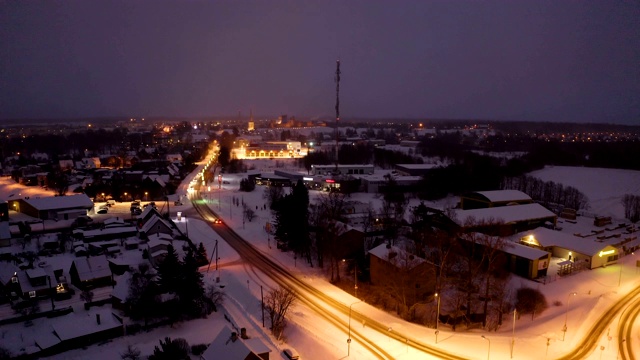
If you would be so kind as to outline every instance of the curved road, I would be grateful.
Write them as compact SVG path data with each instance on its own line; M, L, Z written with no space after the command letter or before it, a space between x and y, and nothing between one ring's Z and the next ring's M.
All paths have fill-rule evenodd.
M211 223L219 217L209 207L198 200L196 190L190 198L195 209L206 222L248 263L257 268L281 286L294 290L297 298L347 335L349 328L343 317L337 314L349 316L349 306L335 300L329 296L295 277L282 267L270 259L243 239L229 227L224 224L215 224ZM389 331L387 326L356 312L352 312L352 318L355 324L365 320L369 329L373 329L387 337L392 338L435 357L442 359L462 360L466 358L437 349L427 345L416 339L394 331ZM383 348L362 334L352 326L351 331L352 341L356 341L379 359L392 359L395 358Z
M347 335L348 325L338 314L349 315L349 306L335 300L329 296L300 280L251 245L225 224L214 224L213 221L218 218L217 214L205 204L199 201L199 191L195 190L189 197L196 211L241 257L245 261L262 272L281 286L294 290L299 300L335 326L341 329ZM589 335L573 348L570 353L558 359L563 360L574 360L586 358L596 349L599 339L618 314L621 318L619 332L626 335L622 338L631 339L631 326L640 313L640 286L625 296L605 312L589 331ZM441 359L467 359L464 357L435 348L405 334L389 330L387 326L356 312L352 312L352 318L355 323L366 321L368 327L384 335L425 353ZM352 341L356 341L379 359L394 359L391 355L383 348L352 327L350 330ZM635 359L631 350L632 341L623 341L619 343L620 354L622 359ZM628 308L632 309L623 317L621 312Z

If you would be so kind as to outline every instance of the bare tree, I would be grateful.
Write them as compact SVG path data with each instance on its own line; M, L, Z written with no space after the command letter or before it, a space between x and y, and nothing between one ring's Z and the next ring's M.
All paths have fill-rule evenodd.
M205 293L205 297L209 300L214 308L215 309L223 303L225 294L220 287L219 287L214 284L209 284L206 289Z
M128 344L127 349L124 353L121 353L121 359L124 360L140 360L141 358L141 351L137 348L135 346L129 345Z
M284 191L283 187L279 186L272 185L267 187L266 187L264 191L264 197L268 202L269 208L271 208L273 204L274 203L284 196Z
M343 255L342 247L337 243L337 239L346 229L343 216L345 212L345 195L337 192L331 192L326 195L320 196L310 212L309 218L310 224L316 228L316 237L315 242L318 258L318 265L324 268L324 258L328 259L329 263L330 278L332 282L336 282L340 281L339 265Z
M91 303L94 297L94 293L92 291L88 290L83 290L80 294L80 299L82 300L86 303Z
M271 330L274 336L278 339L282 337L286 324L286 317L291 307L295 302L297 298L296 294L291 290L280 287L270 291L265 295L264 302L264 307L268 315L271 322Z

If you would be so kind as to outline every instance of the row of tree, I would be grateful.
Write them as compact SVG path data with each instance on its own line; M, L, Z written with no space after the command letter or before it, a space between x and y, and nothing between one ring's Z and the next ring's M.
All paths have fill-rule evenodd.
M589 201L586 195L575 188L570 186L566 186L552 181L544 181L538 178L526 175L517 177L505 178L501 187L503 189L510 189L522 191L527 194L533 199L544 204L550 205L559 205L577 210L585 210L589 208Z
M640 220L640 196L638 195L627 194L623 197L622 201L624 209L625 217L629 220L634 223Z

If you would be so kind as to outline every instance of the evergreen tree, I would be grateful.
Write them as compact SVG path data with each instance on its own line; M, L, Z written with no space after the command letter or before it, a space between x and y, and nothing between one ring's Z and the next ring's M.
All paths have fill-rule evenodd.
M197 249L196 258L198 265L200 266L208 264L209 259L208 256L206 249L203 244L204 243L200 242Z
M201 315L204 308L204 289L203 276L198 270L198 266L194 252L190 248L185 255L180 272L181 273L179 285L176 292L179 297L183 310L189 312L189 316L197 316Z
M171 243L167 248L167 254L158 266L158 284L162 292L176 292L180 285L181 265L177 253Z
M307 258L307 262L311 263L311 243L309 233L309 195L308 190L300 179L293 188L291 196L292 203L290 228L290 237L294 251L299 254Z
M156 346L154 350L153 354L148 357L149 360L189 360L190 358L188 354L189 347L187 342L183 339L179 338L172 341L169 337L165 337L165 341L160 340L160 347Z

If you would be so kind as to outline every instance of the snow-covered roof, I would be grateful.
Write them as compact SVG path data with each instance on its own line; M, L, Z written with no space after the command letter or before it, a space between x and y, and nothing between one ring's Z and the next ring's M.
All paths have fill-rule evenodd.
M163 233L157 233L148 236L149 242L163 240L171 242L173 239L173 237L171 235Z
M154 226L158 225L158 223L162 224L168 229L171 231L171 227L165 220L160 218L160 217L155 216L150 219L150 220L146 222L142 228L141 227L140 232L144 233L148 233Z
M387 244L382 244L368 251L370 254L390 263L398 267L409 268L413 268L427 261L410 253L402 249L395 246L391 246L387 249Z
M539 259L543 257L548 256L549 253L543 250L542 250L524 245L514 242L506 242L503 251L509 254L512 254L526 259L533 260Z
M249 354L253 353L257 356L259 354L272 351L258 338L253 338L245 340L240 338L238 333L235 341L231 340L231 335L234 331L226 324L207 349L201 356L201 360L227 359L226 360L245 360Z
M120 276L115 278L116 285L112 288L111 296L120 300L124 302L129 294L129 280L131 279L131 275L129 272L125 272L124 274Z
M94 205L90 198L85 194L76 194L78 195L35 198L24 199L24 201L38 210L50 210L61 209L76 208L91 209Z
M122 327L121 321L108 309L99 309L86 313L71 313L65 317L65 321L55 322L52 325L53 330L58 337L63 341L68 340L103 331L120 327ZM97 319L98 315L100 318L100 323L98 323Z
M101 229L87 230L79 230L78 232L82 234L85 238L89 238L99 236L111 235L126 234L134 234L137 232L137 228L134 226L123 226L119 227L109 227Z
M413 169L417 170L426 169L430 169L438 167L438 165L434 164L397 164L394 166L401 167L408 169Z
M107 226L124 225L125 223L124 219L119 217L110 217L112 218L105 219L103 223L104 223L105 226Z
M477 222L485 222L490 220L497 221L502 220L505 224L528 220L540 219L557 216L556 214L545 208L541 205L536 203L528 204L498 207L466 210L457 210L455 219L453 219L456 223L463 226L469 222L472 218Z
M0 240L10 239L11 237L10 229L9 224L8 222L0 222Z
M111 276L111 272L106 256L98 256L96 257L80 258L74 259L73 263L75 264L78 275L80 281L84 281Z
M592 239L580 237L549 229L542 227L512 235L515 242L532 237L539 246L544 247L550 247L555 246L560 247L580 253L589 256L594 256L610 245L598 242Z
M481 191L475 192L485 197L492 202L498 202L519 201L526 200L531 201L532 199L530 196L523 192L516 190L497 190L493 191Z

